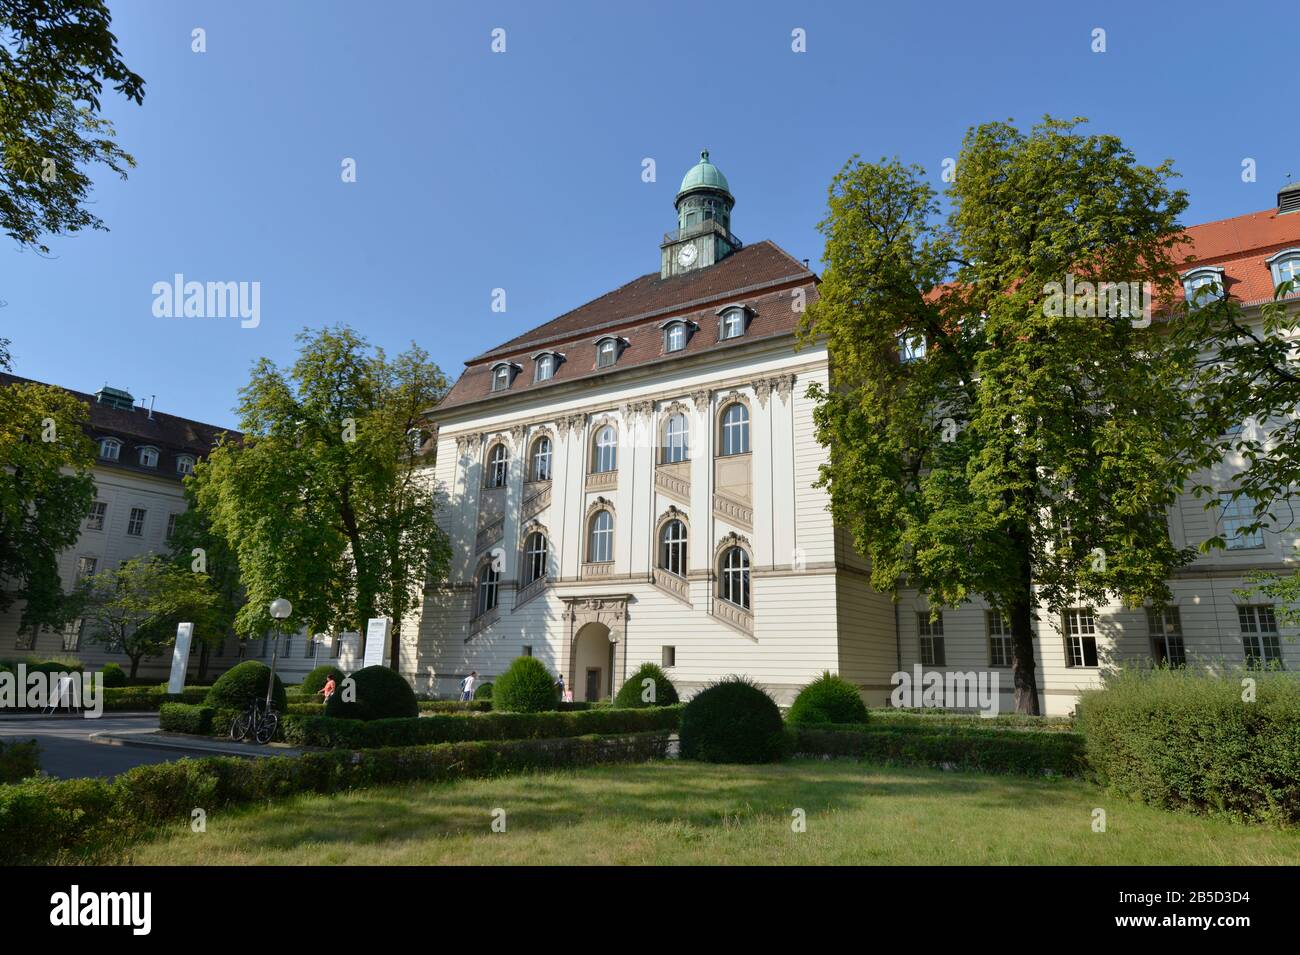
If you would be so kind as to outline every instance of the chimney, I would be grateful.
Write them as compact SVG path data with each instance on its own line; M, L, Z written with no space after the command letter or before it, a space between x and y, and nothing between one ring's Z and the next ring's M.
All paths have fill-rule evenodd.
M148 416L149 420L153 420L154 405L155 403L156 395L151 395L150 399L149 406Z
M1300 182L1292 182L1283 187L1277 195L1279 215L1293 212L1300 212Z

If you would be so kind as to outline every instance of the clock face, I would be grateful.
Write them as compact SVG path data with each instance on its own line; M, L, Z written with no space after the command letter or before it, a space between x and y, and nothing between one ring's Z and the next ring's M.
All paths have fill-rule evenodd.
M693 245L686 245L679 250L678 257L679 264L683 266L689 266L694 263L697 256L697 248Z

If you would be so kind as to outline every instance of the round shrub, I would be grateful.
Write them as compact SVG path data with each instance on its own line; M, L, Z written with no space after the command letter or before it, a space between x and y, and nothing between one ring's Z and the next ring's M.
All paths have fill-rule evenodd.
M269 667L258 661L248 660L232 668L215 681L207 695L206 704L216 708L245 709L253 698L265 699L270 671ZM286 693L277 674L273 694L273 701L276 708L283 712L286 705Z
M856 687L838 676L826 671L823 675L802 688L791 706L786 718L789 724L844 723L865 723L868 719L868 712Z
M625 682L614 699L614 706L621 708L637 708L673 705L679 703L679 696L674 686L664 671L657 665L646 661ZM652 698L648 700L644 698L652 693ZM652 681L650 685L645 684L647 680Z
M777 704L763 689L745 677L733 676L710 685L690 700L682 712L679 732L681 757L713 763L768 763L781 759L786 749L783 720Z
M345 702L346 686L342 683L326 703L324 716L345 719L369 720L418 717L419 707L414 690L400 673L382 665L374 665L354 672L350 678L354 683L354 701Z
M491 681L478 685L474 693L474 700L489 700L493 699L494 685Z
M126 674L120 665L111 662L106 664L102 667L103 685L107 688L116 688L125 687L128 683Z
M344 678L344 672L336 666L325 664L312 669L304 678L300 690L301 696L310 697L319 693L323 688L330 677L334 678L336 685L341 683Z
M496 678L492 697L493 711L532 712L552 711L556 709L559 697L554 676L539 659L529 656L522 656L515 659L503 674Z

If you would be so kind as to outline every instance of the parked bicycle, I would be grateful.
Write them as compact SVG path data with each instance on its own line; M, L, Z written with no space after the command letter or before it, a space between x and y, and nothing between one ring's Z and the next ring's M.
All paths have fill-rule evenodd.
M240 741L253 737L258 744L267 744L274 737L278 728L279 717L273 705L269 706L264 698L259 697L251 700L246 710L235 717L231 726L230 735L233 740Z

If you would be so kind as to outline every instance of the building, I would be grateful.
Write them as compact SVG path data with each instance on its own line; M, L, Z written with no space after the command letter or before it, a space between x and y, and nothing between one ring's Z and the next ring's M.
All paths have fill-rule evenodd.
M471 669L490 680L519 655L531 653L564 678L578 701L608 697L642 661L661 664L686 694L728 673L747 674L787 703L801 685L828 669L857 684L870 704L885 704L898 670L997 673L1005 709L1012 700L1009 641L1004 623L977 602L946 610L933 622L923 595L905 591L895 598L874 591L847 534L833 526L816 479L827 454L816 438L807 385L827 382L827 352L819 343L795 347L799 315L817 296L817 276L769 240L744 246L730 228L735 197L706 152L686 175L676 197L677 227L660 241L660 268L473 358L433 416L438 429L435 477L447 499L442 518L455 550L448 582L428 589L420 618L403 633L407 675L419 690L448 695ZM1174 579L1175 605L1164 615L1114 606L1073 608L1056 620L1043 613L1035 645L1043 713L1068 713L1081 689L1098 684L1102 667L1120 659L1300 663L1300 650L1281 638L1274 607L1244 603L1233 594L1252 570L1293 568L1296 532L1242 537L1227 552L1201 558ZM1300 268L1300 198L1294 188L1280 195L1278 209L1191 228L1189 290L1214 274L1251 309L1272 297L1273 283ZM1208 514L1190 494L1169 515L1174 541L1194 543L1244 522L1238 508ZM1238 460L1211 477L1223 487Z

